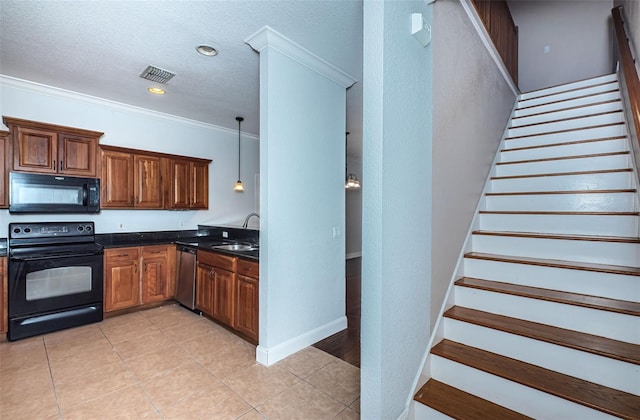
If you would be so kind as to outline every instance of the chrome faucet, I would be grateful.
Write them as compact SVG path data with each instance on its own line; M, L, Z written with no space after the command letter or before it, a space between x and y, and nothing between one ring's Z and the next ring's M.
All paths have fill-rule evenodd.
M255 213L251 213L246 217L242 227L244 229L246 229L248 225L248 223L251 217L254 216L258 218L259 220L259 214Z

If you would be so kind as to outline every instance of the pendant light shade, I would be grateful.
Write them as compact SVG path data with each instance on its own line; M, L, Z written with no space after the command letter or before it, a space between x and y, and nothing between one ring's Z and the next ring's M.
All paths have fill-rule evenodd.
M245 119L242 117L237 116L239 117L236 117L236 121L238 121L238 179L233 189L233 190L238 192L242 192L244 191L244 187L240 179L240 136L241 122Z
M360 182L355 174L349 173L346 178L345 185L345 189L350 190L360 189ZM345 150L345 174L348 174L348 168L346 148L348 144L348 138L349 132L346 132L345 145L346 143Z

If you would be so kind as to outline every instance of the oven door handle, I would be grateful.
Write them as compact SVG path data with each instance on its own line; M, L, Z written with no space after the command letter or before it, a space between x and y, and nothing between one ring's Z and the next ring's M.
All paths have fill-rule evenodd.
M72 258L88 256L94 256L103 254L103 252L89 252L85 253L61 254L54 254L43 256L37 256L31 257L27 256L23 257L10 257L10 261L35 261L51 259L60 258Z

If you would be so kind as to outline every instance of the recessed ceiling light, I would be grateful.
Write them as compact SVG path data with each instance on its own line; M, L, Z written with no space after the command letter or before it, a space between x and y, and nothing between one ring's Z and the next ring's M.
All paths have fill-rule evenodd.
M156 87L151 87L147 89L150 93L158 95L163 95L166 93L164 89Z
M212 46L206 45L201 45L197 47L196 48L197 52L202 55L206 56L210 56L210 57L218 55L218 51L214 48Z

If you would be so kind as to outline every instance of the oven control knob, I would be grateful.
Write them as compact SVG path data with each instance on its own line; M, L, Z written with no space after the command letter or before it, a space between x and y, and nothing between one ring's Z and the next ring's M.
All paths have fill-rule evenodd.
M13 229L13 233L18 234L21 232L21 229L16 227L16 228Z
M77 229L80 233L81 232L84 230L84 227L80 225L80 226L77 227Z
M91 225L87 225L85 228L86 231L88 232L92 231L92 229Z
M28 227L27 227L25 228L24 229L24 233L30 233L31 231L32 230Z

